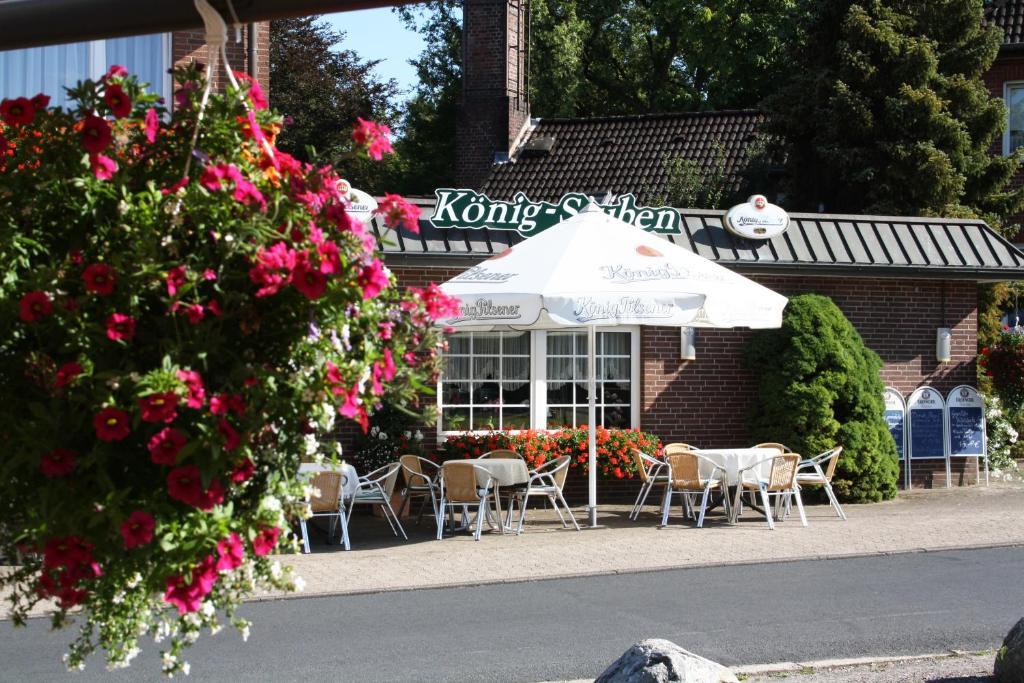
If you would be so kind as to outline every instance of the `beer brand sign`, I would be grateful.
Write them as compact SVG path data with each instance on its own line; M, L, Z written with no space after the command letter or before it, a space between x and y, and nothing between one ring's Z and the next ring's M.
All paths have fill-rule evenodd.
M527 236L536 234L577 214L591 202L591 198L581 193L567 193L557 202L531 202L523 192L516 193L512 201L493 200L473 190L443 188L435 190L436 204L428 220L433 227L443 229L484 229L516 231ZM597 204L605 213L650 232L661 234L681 234L682 219L678 211L670 207L651 207L638 205L634 195L625 193L609 204Z

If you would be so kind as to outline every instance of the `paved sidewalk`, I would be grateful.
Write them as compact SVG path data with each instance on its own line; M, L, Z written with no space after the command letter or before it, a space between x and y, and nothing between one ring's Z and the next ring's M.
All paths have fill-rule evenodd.
M429 515L420 526L407 522L408 542L394 538L383 519L358 515L349 526L354 550L347 552L336 545L325 545L322 534L313 538L313 554L281 557L307 581L304 595L360 593L467 584L477 584L737 563L793 560L1001 545L1024 545L1024 486L994 483L991 488L977 487L946 490L911 491L883 504L845 506L849 520L841 522L826 505L808 506L808 528L802 528L795 514L771 532L760 514L749 510L736 526L728 526L720 509L710 513L702 530L682 520L677 506L668 528L659 529L654 507L649 505L636 523L627 520L628 507L602 508L598 529L563 530L551 510L530 510L522 537L486 533L478 543L465 533L437 542ZM584 520L584 511L577 509L577 519Z

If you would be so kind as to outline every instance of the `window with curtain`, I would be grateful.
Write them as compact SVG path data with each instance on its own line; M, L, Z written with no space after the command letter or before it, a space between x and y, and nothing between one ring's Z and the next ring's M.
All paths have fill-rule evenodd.
M501 333L459 333L448 336L448 350L445 354L441 388L443 431L475 431L497 429L526 429L530 427L531 365L529 332Z
M1024 82L1005 85L1005 101L1008 111L1008 126L1004 148L1007 155L1011 154L1024 145Z
M51 96L51 106L65 106L67 102L65 88L74 86L78 81L102 76L112 64L123 66L142 81L150 84L150 89L169 100L170 94L166 73L170 66L169 34L152 34L104 40L0 52L0 98L24 96L29 97L41 92Z
M588 350L586 332L548 332L546 341L547 397L546 428L587 425L588 421L589 400L587 362ZM631 332L598 332L596 356L597 365L596 402L598 423L608 427L627 428L631 426L632 384Z

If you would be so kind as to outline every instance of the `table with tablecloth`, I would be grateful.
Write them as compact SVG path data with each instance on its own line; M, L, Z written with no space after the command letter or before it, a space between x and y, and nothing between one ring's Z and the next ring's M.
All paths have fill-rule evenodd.
M772 462L768 459L782 454L781 450L774 448L753 448L744 448L700 449L697 453L722 468L726 474L726 482L729 487L735 488L731 517L730 521L735 522L739 508L740 496L742 492L742 483L739 472L761 461L756 470L756 478L767 479L770 473ZM711 468L708 462L704 461L700 464L702 476L711 476ZM755 472L745 474L748 481L755 481Z
M504 533L511 528L501 521L500 494L499 488L518 486L525 484L529 481L529 472L523 459L519 458L480 458L448 461L445 465L463 463L468 463L476 466L476 476L478 486L484 487L490 478L495 487L494 495L498 509L498 524ZM490 522L490 515L488 510L488 521Z
M311 479L319 473L326 472L339 472L343 475L342 484L342 494L344 499L350 499L354 494L358 486L358 476L357 471L353 465L343 461L343 462L336 464L328 462L320 463L301 463L299 469L299 476L304 478L307 477Z

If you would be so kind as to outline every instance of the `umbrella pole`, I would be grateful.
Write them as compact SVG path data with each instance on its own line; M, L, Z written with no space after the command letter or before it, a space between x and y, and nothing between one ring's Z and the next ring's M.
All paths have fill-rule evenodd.
M588 434L589 456L588 478L589 494L589 503L588 507L590 527L597 527L596 474L596 429L597 425L596 414L596 333L595 326L588 324L588 394L589 398L588 415L589 425Z

